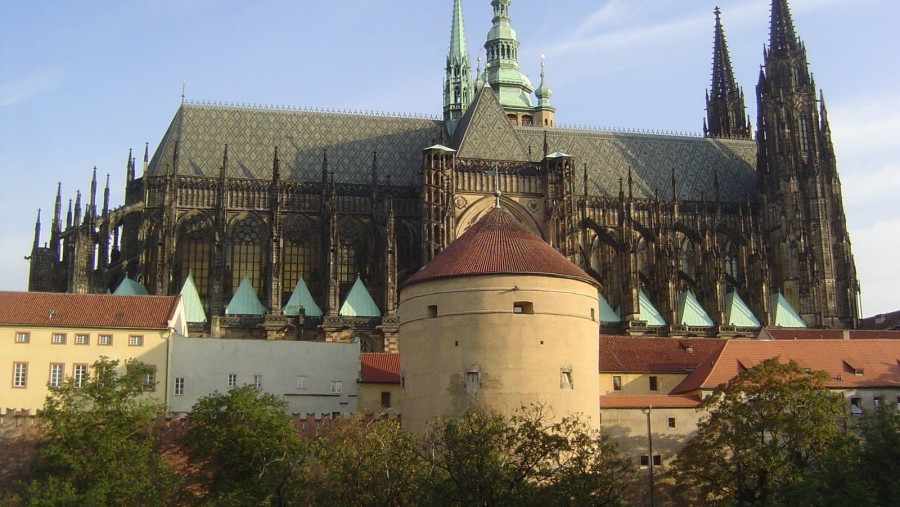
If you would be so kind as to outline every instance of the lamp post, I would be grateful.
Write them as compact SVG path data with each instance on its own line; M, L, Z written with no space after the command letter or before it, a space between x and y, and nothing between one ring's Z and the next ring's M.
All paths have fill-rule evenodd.
M650 501L650 506L655 507L654 484L654 473L653 446L652 435L651 418L652 406L648 406L642 409L642 411L646 416L647 422L647 435L649 451L648 457L649 475Z

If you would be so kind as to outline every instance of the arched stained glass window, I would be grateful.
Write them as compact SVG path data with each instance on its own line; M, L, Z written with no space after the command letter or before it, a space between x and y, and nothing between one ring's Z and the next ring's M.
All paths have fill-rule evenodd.
M312 275L317 266L319 238L316 230L307 218L300 216L296 216L287 220L284 226L282 256L282 287L288 297L300 278L305 276L308 286Z
M194 283L201 298L206 298L209 294L214 237L213 225L209 218L201 214L194 214L187 218L179 225L176 250L176 258L174 278L177 282L176 290L180 290L187 278L188 274L192 274Z
M251 215L246 215L233 221L229 227L226 249L226 295L232 295L239 286L244 275L249 278L257 294L261 295L265 294L264 280L265 266L265 243L269 240L265 225L258 219Z

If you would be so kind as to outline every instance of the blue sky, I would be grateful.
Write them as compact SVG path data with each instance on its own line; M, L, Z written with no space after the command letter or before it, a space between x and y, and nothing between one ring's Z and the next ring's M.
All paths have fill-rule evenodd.
M218 0L0 1L0 217L0 239L0 290L25 290L36 209L43 208L43 242L48 239L56 182L62 182L64 200L89 189L91 169L96 165L101 181L109 172L114 205L121 203L128 148L156 147L180 102L184 82L187 99L435 115L441 113L443 66L448 47L452 0L222 1ZM769 0L513 0L510 13L521 44L519 54L522 70L538 83L540 55L546 54L546 76L560 125L700 132L704 115L704 93L710 83L714 6L719 4L737 79L748 97L748 114L755 119L755 86L769 29ZM807 46L811 69L826 97L843 187L846 213L862 289L863 316L900 309L900 203L900 144L894 139L900 129L900 35L896 27L900 6L895 0L790 0L796 30ZM464 0L466 37L473 60L490 26L490 0Z

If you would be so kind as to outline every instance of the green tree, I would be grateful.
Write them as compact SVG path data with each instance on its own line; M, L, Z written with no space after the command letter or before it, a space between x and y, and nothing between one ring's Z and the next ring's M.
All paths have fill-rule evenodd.
M633 465L619 454L615 446L592 431L578 417L568 416L557 420L542 404L523 408L509 419L484 411L471 411L454 420L449 420L435 425L427 437L424 456L431 472L426 483L428 505L611 505L624 505L623 494L634 475Z
M694 505L784 505L802 483L813 483L817 474L828 474L828 463L836 462L832 451L853 448L852 435L846 431L846 413L841 396L830 392L824 386L829 376L823 372L806 372L794 361L783 365L776 357L762 362L720 386L699 407L709 413L698 425L698 433L679 454L674 463L673 471L679 490Z
M878 505L888 506L900 503L900 454L900 413L897 406L893 405L877 410L871 414L866 414L860 423L860 433L862 440L859 457L859 469L864 480L862 481L874 495Z
M421 441L417 435L401 429L398 420L386 419L368 421L354 418L338 424L327 436L319 441L319 481L315 486L318 502L346 506L398 506L415 505L415 496L424 478L423 461L420 456Z
M147 395L145 378L153 371L152 367L137 361L126 361L124 370L119 368L119 362L103 357L92 365L92 375L79 385L71 377L59 388L51 389L39 418L42 428L36 459L32 467L32 480L22 491L19 504L31 505L169 505L176 494L179 484L175 474L155 448L157 440L154 430L157 415L165 408Z
M286 412L284 402L273 395L259 392L253 385L233 388L226 395L216 392L200 399L192 408L190 426L184 440L189 453L207 476L207 500L216 505L288 505L294 497L302 492L307 460L307 444L303 441Z

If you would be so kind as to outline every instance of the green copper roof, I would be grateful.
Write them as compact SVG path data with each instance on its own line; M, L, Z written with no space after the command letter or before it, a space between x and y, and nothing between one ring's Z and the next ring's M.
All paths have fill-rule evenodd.
M639 320L646 321L647 325L652 326L663 326L666 324L664 319L654 306L644 291L640 288L639 293Z
M117 287L113 293L115 295L148 295L148 292L144 286L140 283L131 279L127 275Z
M494 8L493 26L489 31L485 45L487 59L485 69L487 80L496 94L499 101L504 107L514 109L532 109L533 105L530 97L533 87L529 79L520 70L517 55L519 44L516 34L510 23L509 8L510 0L493 0L492 4Z
M774 325L779 327L796 328L803 328L807 327L805 323L782 294L780 293L771 296L771 306L774 317Z
M316 317L324 315L319 306L315 302L302 277L298 281L290 298L286 305L284 306L283 313L290 316L298 316L301 308L305 311L306 316Z
M602 294L598 292L599 308L599 320L602 322L620 322L621 318L618 312L614 311L609 304Z
M268 311L259 300L249 278L245 275L241 281L237 291L232 298L225 311L226 315L265 315Z
M745 327L760 327L761 325L752 312L746 304L735 291L727 294L725 298L726 316L726 325Z
M185 310L186 320L189 322L207 322L207 318L198 292L190 271L180 292Z
M367 317L381 317L381 312L368 292L360 277L358 276L339 311L339 315L344 316Z
M691 326L714 326L715 324L702 307L693 292L688 289L679 294L677 299L678 317L678 322L684 325Z

